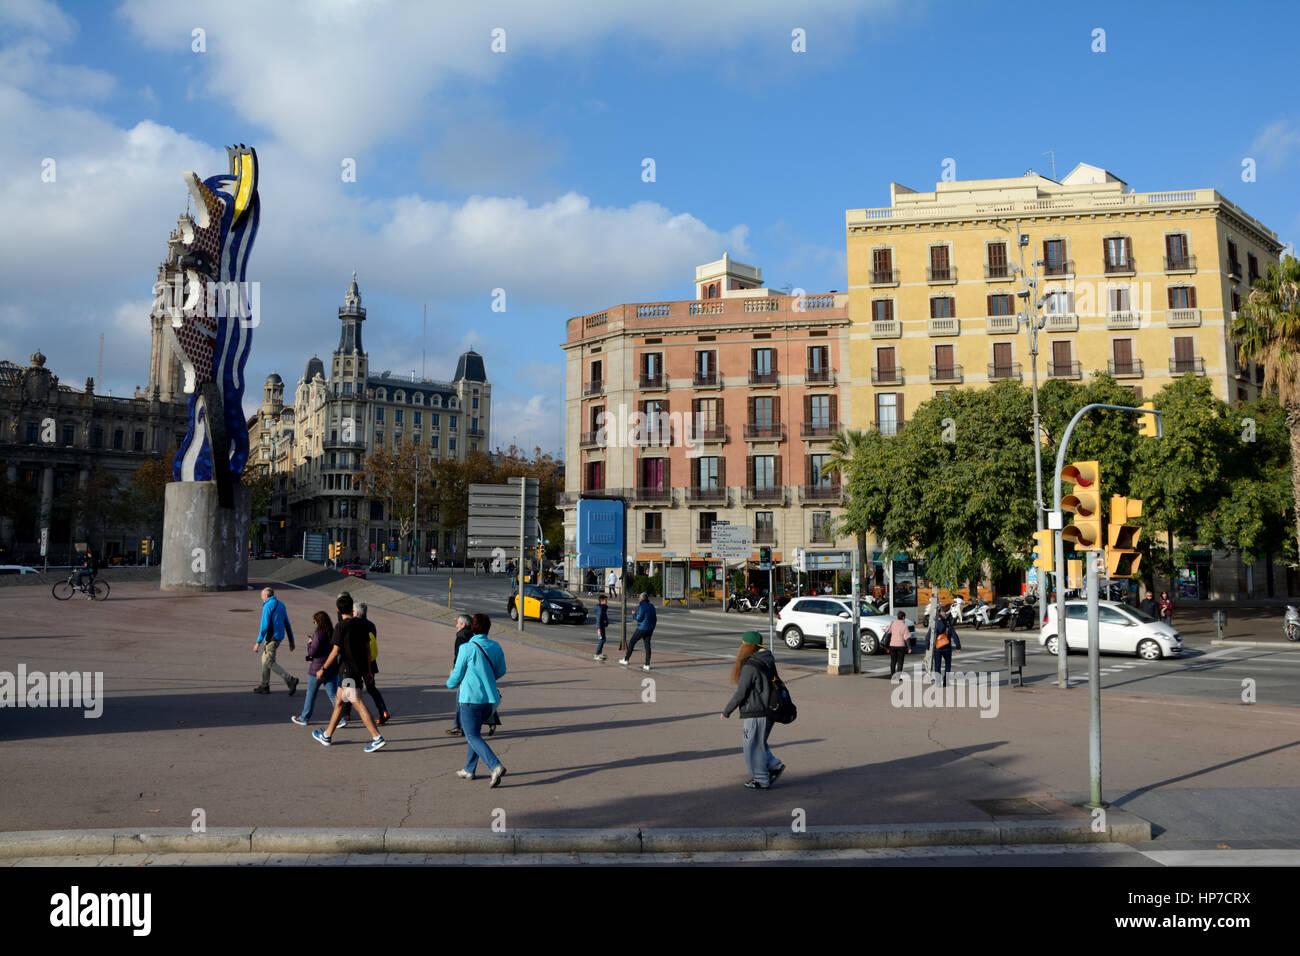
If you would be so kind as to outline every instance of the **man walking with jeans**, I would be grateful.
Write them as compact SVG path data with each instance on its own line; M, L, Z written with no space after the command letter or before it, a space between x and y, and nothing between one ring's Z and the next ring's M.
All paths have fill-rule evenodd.
M383 748L386 742L361 698L361 687L369 671L369 628L365 621L355 616L352 598L345 592L335 600L341 621L334 632L334 646L322 666L327 671L336 661L340 661L340 686L336 694L333 712L325 731L313 731L313 739L325 746L332 746L332 735L342 720L344 706L352 704L372 738L364 749L367 754Z
M651 647L651 638L657 622L656 612L646 593L642 592L639 597L639 603L634 617L637 627L629 642L624 658L618 662L622 665L627 666L637 643L643 639L645 643L645 662L642 670L650 671Z
M288 673L276 661L276 654L281 641L287 634L291 653L295 648L294 637L284 604L275 597L273 588L267 587L262 590L263 609L258 637L254 647L255 652L260 651L262 656L261 680L253 693L270 694L269 675L273 670L286 681L290 697L295 693L299 680Z

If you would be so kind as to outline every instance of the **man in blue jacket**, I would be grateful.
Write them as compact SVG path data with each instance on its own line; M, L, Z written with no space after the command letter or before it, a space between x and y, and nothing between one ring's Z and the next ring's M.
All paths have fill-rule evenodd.
M295 692L300 681L288 673L276 661L276 654L280 643L287 634L291 653L295 648L294 637L284 604L276 597L272 588L268 587L262 590L263 609L258 636L253 650L262 654L261 681L252 691L256 694L270 694L269 684L270 674L273 670L285 680L291 697Z
M639 603L634 617L637 627L629 642L624 658L618 662L622 665L627 666L637 643L643 639L645 643L645 662L642 670L650 671L651 647L651 638L657 622L655 609L648 598L648 594L643 592L639 596Z

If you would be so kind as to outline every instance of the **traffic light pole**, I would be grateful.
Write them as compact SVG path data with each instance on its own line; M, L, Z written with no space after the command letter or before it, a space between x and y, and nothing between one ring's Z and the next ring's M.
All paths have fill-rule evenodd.
M1041 420L1039 406L1039 390L1037 368L1039 322L1038 275L1038 260L1034 259L1033 281L1026 277L1025 282L1029 293L1021 319L1026 326L1031 360L1031 382L1034 460L1035 464L1035 500L1034 504L1037 531L1044 531L1046 506L1043 495L1041 443ZM1038 575L1037 623L1041 626L1045 616L1048 584L1048 573L1044 571ZM1029 238L1020 232L1020 220L1016 219L1016 233L1021 265L1021 273L1024 277L1024 248ZM1057 590L1062 588L1060 572L1058 564Z
M1089 726L1090 801L1086 806L1091 810L1102 806L1101 765L1101 736L1100 731L1101 715L1100 696L1101 692L1099 642L1099 583L1098 566L1101 556L1096 552L1088 554L1086 576L1087 590L1088 630L1089 716Z
M1153 414L1159 424L1162 418L1161 411L1140 408L1095 403L1084 406L1072 418L1066 428L1057 449L1057 456L1054 477L1054 498L1052 520L1055 541L1057 584L1057 595L1056 599L1058 640L1058 688L1068 688L1067 645L1065 615L1065 596L1066 567L1064 557L1064 542L1061 535L1062 525L1062 484L1061 473L1065 466L1070 439L1076 426L1085 415L1094 410L1112 410L1140 414Z

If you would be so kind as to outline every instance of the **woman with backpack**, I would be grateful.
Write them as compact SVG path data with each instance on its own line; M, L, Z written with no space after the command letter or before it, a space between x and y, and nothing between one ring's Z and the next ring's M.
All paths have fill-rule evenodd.
M941 612L935 624L933 640L934 666L933 674L937 678L939 671L943 671L943 679L942 686L946 687L947 677L950 670L953 650L960 651L962 646L950 615Z
M328 614L319 610L312 618L316 628L309 640L306 657L309 663L308 672L309 678L303 708L300 714L291 716L291 721L300 726L309 725L318 688L323 686L332 709L339 680L339 666L337 662L326 671L321 668L331 651L333 643L333 625Z
M738 707L743 721L742 746L751 779L743 785L748 789L758 790L769 789L784 771L785 765L774 756L767 743L774 721L769 708L771 688L778 674L772 653L763 647L761 634L749 630L743 636L731 676L732 681L738 687L720 716L725 720Z

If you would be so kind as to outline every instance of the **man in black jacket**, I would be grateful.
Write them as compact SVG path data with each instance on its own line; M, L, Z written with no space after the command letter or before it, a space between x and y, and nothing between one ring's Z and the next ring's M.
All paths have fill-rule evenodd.
M472 636L470 625L471 619L469 615L461 613L456 619L457 629L453 649L453 670L461 646L470 640ZM453 727L445 731L446 735L455 736L463 736L463 731L460 724L459 706L455 710L455 718Z
M597 662L606 660L606 655L602 652L606 641L606 631L609 623L608 612L608 598L604 593L597 597L597 613L596 626L598 642L594 658Z

